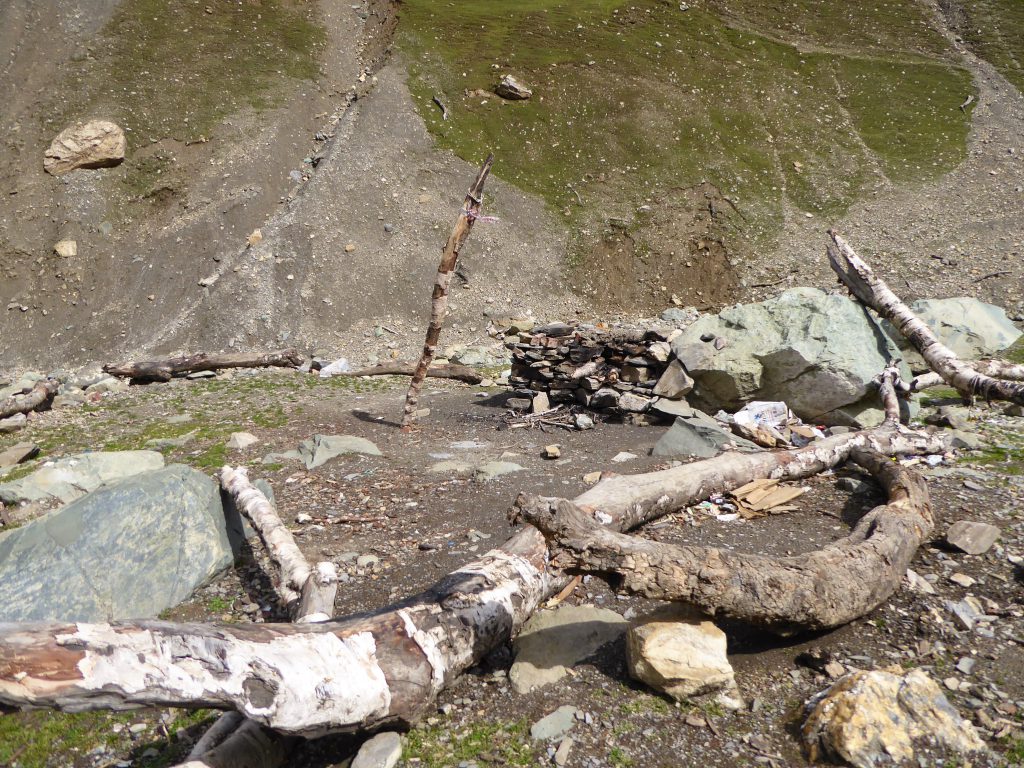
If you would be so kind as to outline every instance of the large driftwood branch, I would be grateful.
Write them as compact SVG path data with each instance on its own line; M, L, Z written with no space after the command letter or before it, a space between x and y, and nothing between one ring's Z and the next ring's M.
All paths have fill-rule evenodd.
M554 565L621 577L623 589L654 599L688 602L712 615L738 619L786 634L801 630L819 630L840 626L870 612L897 590L909 563L921 542L931 532L933 524L926 484L920 475L903 468L877 452L855 449L850 457L876 477L888 493L889 501L865 515L847 538L805 555L777 558L698 546L674 546L614 532L600 525L594 517L570 502L560 501L555 506L526 514L526 519L542 530L555 550Z
M449 288L452 274L456 268L460 249L467 238L481 209L484 184L493 164L493 155L489 155L480 170L465 198L464 203L453 229L444 247L432 293L431 312L422 354L411 379L403 412L402 430L407 431L413 429L420 391L439 342L441 329L447 310Z
M230 495L241 512L251 521L280 573L279 591L285 604L292 606L294 620L298 622L313 622L324 621L332 617L338 579L335 566L329 562L321 562L313 569L299 549L291 533L283 523L267 497L249 482L247 470L241 467L234 469L225 465L220 472L221 484L225 492Z
M77 710L155 705L233 709L260 723L288 733L311 734L374 727L413 720L431 704L439 691L500 643L507 642L542 601L554 595L566 580L559 572L546 569L547 548L541 532L529 526L479 560L451 573L428 591L377 612L311 625L203 625L156 622L63 625L42 623L0 625L0 703ZM611 528L622 531L761 477L803 478L845 461L853 449L867 447L888 454L944 451L940 437L908 431L889 422L884 428L832 437L795 450L752 454L730 454L659 472L607 478L574 500L577 505ZM557 504L557 500L520 496L518 507Z
M1024 405L1024 383L1016 383L993 378L959 359L952 350L943 345L923 321L914 314L853 250L839 235L831 231L827 251L832 268L857 299L891 322L922 356L935 373L969 400L979 396L987 400L1004 400Z
M468 366L453 364L429 367L425 375L429 378L449 379L461 381L468 384L480 384L485 378L481 373ZM414 376L417 366L407 363L383 363L372 367L334 375L349 377L377 376L385 375Z
M18 413L27 413L37 409L50 401L59 389L60 382L54 378L37 381L28 393L12 395L0 403L0 419L8 417Z
M234 353L212 354L204 353L161 360L132 362L121 364L108 364L103 367L104 372L114 376L127 377L137 382L152 381L167 382L176 375L200 371L211 371L230 368L295 367L302 365L303 357L295 348L289 348L263 354L255 353Z

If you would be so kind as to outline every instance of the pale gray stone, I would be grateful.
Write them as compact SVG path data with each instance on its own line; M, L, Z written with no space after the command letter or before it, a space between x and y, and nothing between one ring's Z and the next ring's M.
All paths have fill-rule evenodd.
M563 705L532 725L530 731L533 741L554 741L567 735L574 727L578 710L575 706Z
M727 448L749 452L762 450L759 446L724 430L714 419L704 414L698 416L677 418L672 426L656 443L651 451L651 455L664 457L677 456L696 456L702 458L709 458L717 455Z
M233 450L243 450L258 443L259 439L253 434L246 432L233 432L229 437L227 444L227 448Z
M682 363L678 360L672 360L658 381L652 392L656 395L674 400L682 398L694 388L694 381L687 373Z
M947 543L968 554L976 555L984 553L993 545L1000 535L1000 528L986 523L971 521L958 521L951 526L946 535Z
M18 413L4 419L0 419L0 434L9 434L22 429L27 425L27 416L23 413Z
M375 444L364 438L346 435L321 435L317 434L310 440L306 440L300 443L298 450L304 461L307 469L311 469L321 466L331 459L348 454L359 454L377 456L383 455Z
M556 609L537 612L528 621L514 643L515 660L509 672L509 678L514 690L520 693L555 682L565 676L569 668L589 657L602 646L617 639L625 632L627 623L623 617L611 610L592 606L573 606L563 605Z
M525 468L513 462L500 461L492 461L481 464L475 468L473 476L477 482L487 482L503 475L509 474L521 471Z
M14 466L34 457L40 451L37 445L30 443L18 443L0 452L0 469Z
M400 735L394 732L383 732L375 735L363 744L351 764L351 768L393 768L401 758L402 750L402 741Z

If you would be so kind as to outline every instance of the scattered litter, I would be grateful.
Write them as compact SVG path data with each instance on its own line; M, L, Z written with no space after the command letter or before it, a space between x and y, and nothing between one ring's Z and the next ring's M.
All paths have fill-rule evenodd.
M801 447L818 438L826 436L820 428L806 425L792 413L783 401L753 401L731 416L731 422L734 429L739 435L764 447L772 448L782 445Z
M735 503L740 515L745 519L763 516L769 514L777 514L796 510L789 503L808 491L808 487L796 487L780 486L778 479L756 479L732 491L729 496Z
M350 363L346 358L340 358L320 369L319 374L319 378L329 378L352 370Z

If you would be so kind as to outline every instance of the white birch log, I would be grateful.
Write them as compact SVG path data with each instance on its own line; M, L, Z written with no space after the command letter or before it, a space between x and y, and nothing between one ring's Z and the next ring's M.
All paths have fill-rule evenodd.
M922 356L932 369L969 401L979 396L986 400L1003 400L1024 405L1024 384L992 378L959 359L952 350L942 344L926 324L911 311L837 233L831 231L827 251L832 268L857 299L891 322Z
M970 366L980 373L993 378L1009 381L1024 381L1024 365L998 360L991 359L970 362ZM941 375L932 371L916 377L910 382L909 391L921 391L929 388L947 385Z

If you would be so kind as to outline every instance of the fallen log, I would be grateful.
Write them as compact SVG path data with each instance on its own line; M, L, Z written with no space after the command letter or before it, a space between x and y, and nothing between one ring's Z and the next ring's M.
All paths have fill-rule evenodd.
M647 540L606 529L576 504L562 500L551 506L524 512L525 520L541 529L553 551L552 563L557 567L621 577L621 589L652 599L687 602L711 615L741 620L782 634L838 627L866 614L888 599L898 588L915 551L934 526L925 479L874 451L854 449L850 458L868 470L885 487L890 501L864 515L848 537L811 553L777 558L699 546L679 546Z
M33 623L0 625L0 702L14 706L50 707L72 711L150 706L213 707L239 711L250 719L285 733L309 735L412 722L431 705L437 693L496 646L509 641L537 607L567 583L565 575L545 567L548 551L540 531L528 526L499 548L450 574L427 591L376 612L314 624L206 625L151 621L104 624ZM699 501L714 492L725 492L761 476L796 480L843 462L855 448L867 447L887 454L943 451L942 438L901 428L887 405L890 418L882 428L832 437L796 450L757 454L729 454L660 472L604 479L574 502L601 523L622 531ZM516 509L559 502L521 495ZM893 385L889 376L883 390Z
M1009 381L1024 381L1024 365L998 360L990 359L988 360L971 361L970 366L982 374L998 379ZM921 391L929 388L947 385L940 374L932 371L916 377L909 382L909 391L914 392Z
M312 568L266 496L249 482L247 471L243 466L236 469L226 466L220 472L221 487L233 498L237 507L252 523L280 574L278 590L283 602L292 608L293 621L304 623L325 621L332 616L338 581L335 565L330 562L321 562Z
M52 399L59 389L60 383L57 379L44 379L35 383L27 393L13 395L0 402L0 420L19 413L27 413L35 410L45 405Z
M122 364L108 364L103 367L104 372L113 376L126 377L137 382L155 381L164 383L177 375L200 371L211 371L230 368L291 367L297 367L303 363L303 356L293 347L263 354L253 353L233 353L213 354L203 353L160 360L131 362Z
M930 328L907 307L837 233L830 231L827 252L832 267L841 281L859 301L892 323L922 356L934 372L970 402L978 395L986 400L1003 400L1024 405L1024 384L997 379L983 373L970 364L959 359L954 352L940 342Z
M482 383L485 377L479 372L468 366L453 364L429 367L425 375L429 378L450 379L474 385ZM417 367L408 363L383 363L369 368L335 374L336 376L355 377L388 375L413 376Z
M474 222L479 216L482 205L484 184L489 174L493 161L493 155L489 155L480 169L465 198L463 206L443 250L432 292L431 312L421 357L412 375L403 411L402 430L408 432L414 428L420 390L439 343L441 329L447 310L449 288L452 274L456 268L460 250L471 231Z

